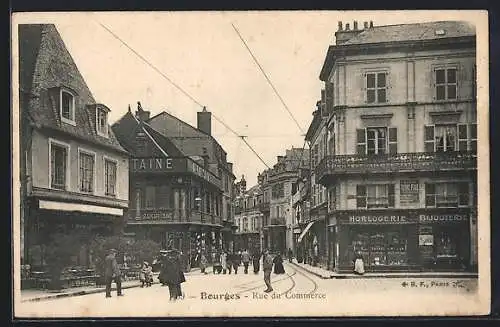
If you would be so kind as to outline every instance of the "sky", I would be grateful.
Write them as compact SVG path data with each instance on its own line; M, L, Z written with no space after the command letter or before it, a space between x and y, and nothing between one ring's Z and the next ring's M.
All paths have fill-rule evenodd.
M284 154L287 148L304 146L304 135L311 121L316 102L320 99L322 84L318 77L329 45L334 44L338 21L352 25L355 19L361 28L364 21L373 21L374 26L442 20L467 19L467 13L436 11L390 12L289 11L285 12L199 12L55 13L19 14L14 20L19 23L54 23L98 103L106 104L111 110L110 119L111 124L125 114L130 104L135 111L138 100L153 116L165 110L196 127L196 112L202 108L180 91L99 24L103 24L176 84L240 135L247 136L247 141L271 168L276 162L276 156ZM212 118L212 133L228 154L228 161L234 163L234 172L238 180L243 174L249 187L256 183L257 174L267 168L238 137L217 121ZM237 28L301 127L299 129L270 86L233 28L232 23Z

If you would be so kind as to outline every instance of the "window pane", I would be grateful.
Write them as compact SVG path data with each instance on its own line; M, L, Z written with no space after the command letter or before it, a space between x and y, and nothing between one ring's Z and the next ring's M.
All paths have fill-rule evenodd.
M459 183L458 188L459 186L459 205L463 205L465 206L469 204L469 187L468 183Z
M363 155L366 154L366 146L364 145L358 145L357 148L357 154Z
M447 87L448 93L448 97L446 98L451 99L456 99L457 96L456 91L456 85L448 85Z
M61 101L62 101L61 105L62 111L62 116L67 119L72 119L72 113L71 115L72 107L72 95L66 92L62 92L62 97Z
M471 150L472 151L476 152L477 150L477 141L474 140L470 142Z
M397 142L397 128L390 128L389 131L389 141L392 142Z
M377 87L385 87L386 85L386 73L378 73L377 76Z
M425 126L425 140L428 141L433 141L434 139L434 126Z
M378 102L381 103L385 103L386 101L386 90L385 88L383 89L378 89L377 92Z
M436 86L436 99L439 100L444 100L445 98L445 86L443 85L440 85Z
M356 195L359 196L366 196L366 186L362 185L357 185L356 188Z
M459 139L467 139L467 125L458 125L458 129Z
M443 69L439 69L435 71L436 75L436 84L444 84L445 82L445 70Z
M375 88L375 74L368 74L366 75L367 81L367 88Z
M447 82L448 84L452 83L456 83L456 69L448 69L447 72Z
M467 141L464 140L462 141L463 140L459 141L459 151L467 151Z
M367 90L367 103L374 103L375 101L375 90L371 89L373 90Z
M66 163L67 155L66 148L59 146L55 145L51 145L51 187L59 189L65 189L66 183Z
M470 127L470 138L473 139L477 139L477 125L475 124L471 124Z
M434 142L426 142L425 145L425 152L434 152Z

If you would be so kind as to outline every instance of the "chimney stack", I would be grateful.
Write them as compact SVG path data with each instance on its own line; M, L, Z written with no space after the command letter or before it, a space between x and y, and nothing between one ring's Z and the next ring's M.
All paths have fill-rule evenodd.
M373 28L373 21L370 21L370 23L369 27L372 28Z
M150 111L146 111L143 109L141 104L139 100L137 103L137 107L136 116L139 120L144 121L145 121L149 120L150 116Z
M339 21L338 24L338 31L342 31L343 29L343 25L342 21Z
M355 21L353 23L353 30L356 30L354 31L358 30L358 23L359 22Z
M348 23L346 23L345 27L345 31L350 31L350 24Z
M211 112L206 111L208 110L204 106L202 111L197 113L197 128L201 131L209 135L211 135Z

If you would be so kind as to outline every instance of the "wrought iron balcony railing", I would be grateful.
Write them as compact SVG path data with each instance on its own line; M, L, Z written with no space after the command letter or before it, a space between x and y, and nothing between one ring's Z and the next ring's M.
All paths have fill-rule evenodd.
M419 153L405 153L378 155L369 156L365 155L336 155L324 157L315 169L316 178L319 183L324 183L327 177L337 175L368 173L406 172L415 171L443 171L473 169L477 169L477 156L476 152L423 152Z

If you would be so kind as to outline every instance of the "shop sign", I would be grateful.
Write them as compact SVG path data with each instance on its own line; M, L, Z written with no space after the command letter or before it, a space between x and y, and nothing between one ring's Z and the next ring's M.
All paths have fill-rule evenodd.
M348 215L348 220L343 223L352 224L403 224L412 223L411 219L405 215Z
M400 204L403 205L409 205L419 203L419 184L418 180L401 180L400 183Z
M468 221L468 214L423 214L419 215L419 221L422 223L443 222L464 222Z
M419 246L432 246L434 243L434 236L431 234L427 234L425 235L419 235Z
M130 160L130 167L133 172L164 172L186 170L181 167L185 167L185 159L183 158L134 158Z

